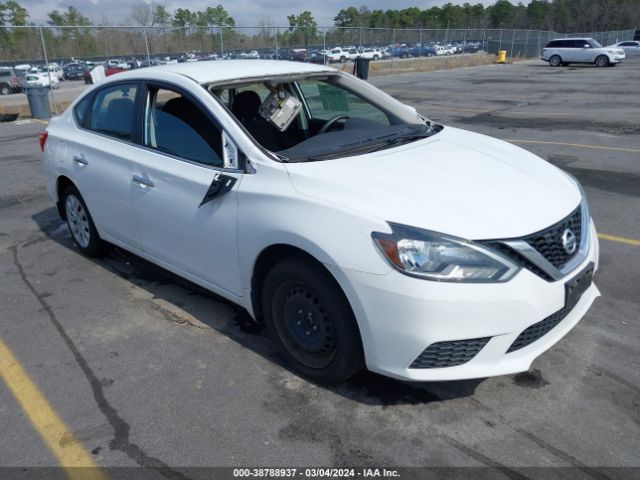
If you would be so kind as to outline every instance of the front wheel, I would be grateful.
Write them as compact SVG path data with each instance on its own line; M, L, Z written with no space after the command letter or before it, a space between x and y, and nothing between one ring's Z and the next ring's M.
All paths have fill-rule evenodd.
M609 58L605 55L601 55L597 57L595 61L595 65L598 67L607 67L609 64Z
M9 95L11 90L9 86L5 84L1 84L3 85L0 85L0 95Z
M71 185L65 189L62 199L65 215L68 227L76 244L82 253L91 257L100 256L104 251L106 246L104 242L99 236L94 223L86 205L82 197L76 187Z
M282 261L271 270L265 280L262 295L262 309L268 333L282 355L295 370L305 377L317 382L329 384L343 382L362 369L364 364L361 338L353 312L343 292L333 277L319 264L302 255L297 255Z

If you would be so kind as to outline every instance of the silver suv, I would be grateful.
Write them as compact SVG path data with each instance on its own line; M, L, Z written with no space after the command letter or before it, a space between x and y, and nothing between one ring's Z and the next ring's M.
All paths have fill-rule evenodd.
M20 92L22 89L22 83L20 79L12 68L8 67L0 67L0 95L7 95L11 93Z
M613 66L625 59L625 54L624 50L614 47L603 47L595 40L591 38L565 38L552 40L544 47L541 59L548 62L552 66L557 67L561 65L566 66L571 63L581 63L594 64L599 67Z

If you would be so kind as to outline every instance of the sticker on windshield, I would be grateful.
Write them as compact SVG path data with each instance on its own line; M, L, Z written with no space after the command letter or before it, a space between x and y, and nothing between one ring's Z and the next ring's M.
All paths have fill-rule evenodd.
M344 112L349 111L349 107L346 96L344 91L336 88L330 85L319 84L318 88L324 111L333 111Z

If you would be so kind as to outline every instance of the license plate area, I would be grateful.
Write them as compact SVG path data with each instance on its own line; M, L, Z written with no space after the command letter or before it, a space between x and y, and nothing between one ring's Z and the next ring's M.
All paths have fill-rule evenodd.
M592 284L594 271L594 263L589 263L581 272L569 281L565 283L565 308L571 310L578 302L583 294L589 287Z

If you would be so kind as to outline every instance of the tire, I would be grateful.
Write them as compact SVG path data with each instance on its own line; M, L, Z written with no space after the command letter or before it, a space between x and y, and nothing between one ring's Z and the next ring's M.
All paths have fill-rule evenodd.
M6 84L0 84L0 95L9 95L11 92L11 88Z
M550 66L554 67L558 67L562 65L562 60L560 56L558 55L553 55L549 60L549 62Z
M374 61L378 61L379 60L379 56L378 55L374 55L373 59Z
M106 244L100 237L87 207L81 195L75 186L71 185L64 190L62 198L62 207L64 210L67 223L73 239L81 252L85 255L91 257L99 257L106 251Z
M346 63L346 58L345 56L341 56L340 59L340 63Z
M361 339L355 318L347 299L334 278L318 263L301 254L284 260L276 265L266 276L262 292L262 310L267 330L278 351L299 374L317 383L332 384L344 382L364 367L364 357Z
M606 67L610 65L609 58L605 55L599 55L595 60L594 64L598 67Z

